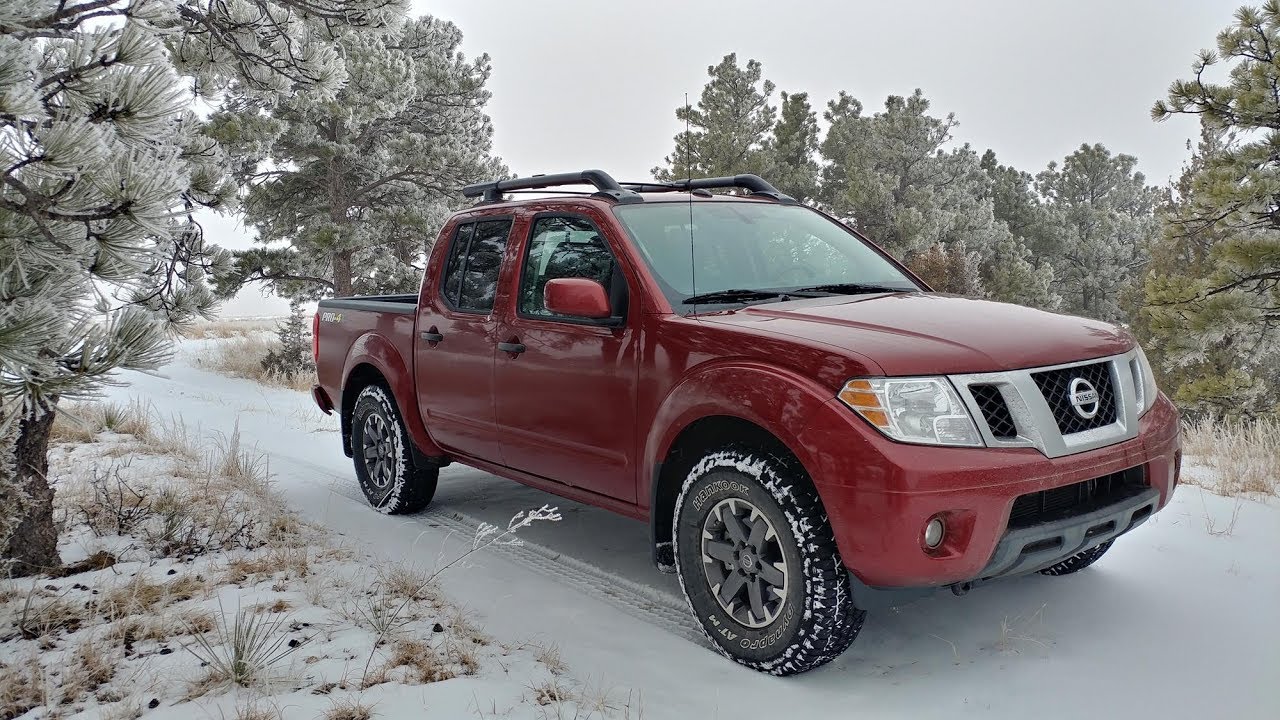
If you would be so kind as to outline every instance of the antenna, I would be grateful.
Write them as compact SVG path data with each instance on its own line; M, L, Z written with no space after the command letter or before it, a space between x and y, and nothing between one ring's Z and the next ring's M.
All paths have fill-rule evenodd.
M691 108L687 91L684 95L685 100L686 118L685 148L686 154L685 162L686 166L688 201L690 246L691 264L690 268L691 280L691 296L697 296L696 283L696 254L694 248L694 232L692 174L692 153L690 124Z

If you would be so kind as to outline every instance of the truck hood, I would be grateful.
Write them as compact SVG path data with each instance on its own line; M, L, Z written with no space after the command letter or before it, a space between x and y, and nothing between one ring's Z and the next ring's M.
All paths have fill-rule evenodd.
M827 297L758 305L734 311L698 316L701 321L735 325L839 348L873 361L887 375L921 375L990 372L1059 364L1123 353L1135 345L1128 332L1111 324L1008 304L930 293L901 293L893 294Z

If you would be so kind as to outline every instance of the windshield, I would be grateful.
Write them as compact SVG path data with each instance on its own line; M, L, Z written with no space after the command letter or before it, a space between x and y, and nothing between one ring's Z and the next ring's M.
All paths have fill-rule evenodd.
M805 296L838 293L832 286L872 286L868 290L883 289L918 291L919 287L885 258L844 227L803 206L740 202L699 201L691 204L670 202L617 206L613 210L627 230L674 308L685 310L694 304L743 304L754 300L785 299L781 294L793 290ZM734 297L730 290L763 291L750 298L743 292Z

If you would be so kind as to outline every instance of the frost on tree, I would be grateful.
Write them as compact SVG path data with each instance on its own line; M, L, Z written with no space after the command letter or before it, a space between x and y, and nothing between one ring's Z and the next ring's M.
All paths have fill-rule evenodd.
M1237 11L1234 22L1217 35L1216 51L1202 51L1193 64L1193 76L1173 82L1167 98L1156 103L1151 114L1158 121L1179 113L1199 116L1203 131L1197 153L1176 185L1166 215L1165 231L1152 253L1154 266L1144 285L1143 327L1152 346L1152 357L1173 388L1180 407L1196 413L1250 418L1280 415L1280 201L1276 198L1280 180L1280 96L1280 2L1270 0L1259 7L1244 7Z
M448 215L462 205L460 190L466 184L504 175L507 169L490 155L492 126L483 109L490 96L484 88L491 69L486 55L468 61L459 51L463 34L450 22L425 17L410 21L393 33L346 35L337 44L346 60L347 83L332 99L300 94L267 111L238 101L211 119L211 133L237 151L237 174L248 189L244 206L246 224L255 230L260 247L237 254L234 272L219 279L222 292L231 293L247 282L266 281L282 296L297 298L405 292L417 289L427 252Z
M194 95L236 88L263 107L312 84L322 96L346 78L340 57L321 41L350 22L387 24L403 4L384 0L232 0L220 4L183 0L32 0L0 4L0 321L0 554L1 572L24 573L59 564L44 459L53 409L60 398L90 395L120 368L154 368L166 359L169 343L168 329L208 313L214 298L205 280L223 257L207 246L191 215L198 207L223 207L234 195L227 176L228 157L191 109Z

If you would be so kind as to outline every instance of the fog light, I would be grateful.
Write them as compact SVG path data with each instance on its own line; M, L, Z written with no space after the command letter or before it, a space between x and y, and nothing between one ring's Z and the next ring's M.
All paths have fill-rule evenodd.
M935 549L940 545L945 535L945 529L944 524L941 519L936 517L929 520L924 529L924 544L930 549Z

